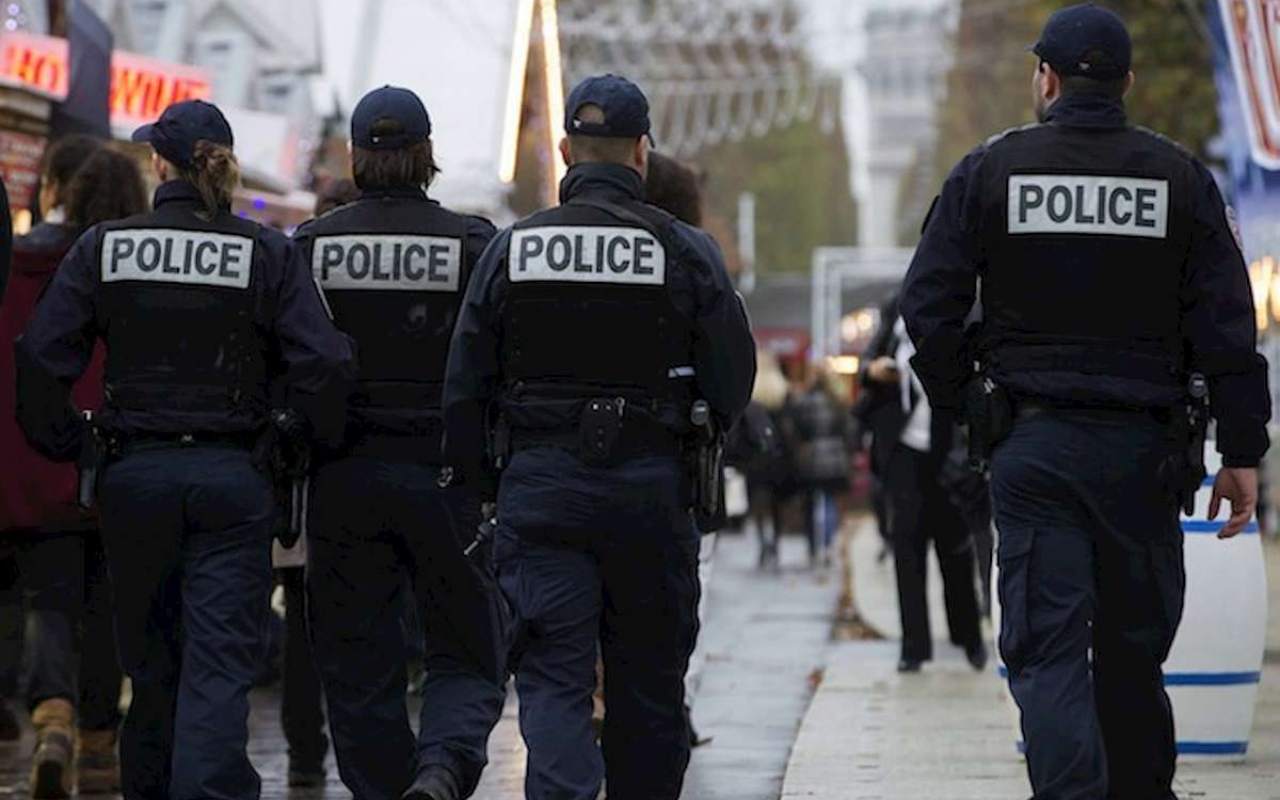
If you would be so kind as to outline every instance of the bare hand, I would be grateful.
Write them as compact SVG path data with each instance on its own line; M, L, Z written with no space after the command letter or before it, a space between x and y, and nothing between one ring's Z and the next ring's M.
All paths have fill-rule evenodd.
M873 360L868 366L867 371L868 378L874 383L897 383L900 379L895 359L886 355Z
M1222 468L1215 479L1208 517L1211 521L1216 519L1223 499L1229 500L1232 514L1218 535L1219 540L1232 538L1244 530L1254 515L1258 500L1258 470L1254 468Z

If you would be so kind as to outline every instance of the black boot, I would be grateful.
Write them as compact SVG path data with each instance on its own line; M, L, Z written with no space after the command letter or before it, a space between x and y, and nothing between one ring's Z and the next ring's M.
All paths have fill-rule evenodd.
M442 767L434 766L423 770L413 784L402 796L402 800L460 800L461 794L457 780L451 771Z

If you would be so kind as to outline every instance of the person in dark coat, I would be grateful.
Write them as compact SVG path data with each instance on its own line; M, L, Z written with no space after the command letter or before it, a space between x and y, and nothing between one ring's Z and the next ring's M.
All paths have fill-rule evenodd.
M7 467L0 475L0 534L15 542L20 580L27 607L28 702L38 735L30 780L34 798L65 797L74 781L83 793L111 792L120 789L116 744L122 676L112 628L110 582L96 516L77 507L77 477L75 465L48 461L26 442L15 417L16 374L13 348L0 346L0 449ZM0 339L11 343L25 328L62 259L83 230L92 225L141 213L148 205L137 163L127 156L104 148L95 140L76 135L57 142L49 151L42 183L43 221L15 242L11 275L0 312ZM77 408L93 411L101 407L103 348L99 346L89 368L73 387L72 398ZM71 767L79 743L74 776Z
M822 367L813 372L807 389L789 396L782 413L784 437L791 448L797 484L805 494L806 527L811 563L815 565L830 563L829 549L839 525L838 497L848 490L852 470L850 449L851 419L838 377Z

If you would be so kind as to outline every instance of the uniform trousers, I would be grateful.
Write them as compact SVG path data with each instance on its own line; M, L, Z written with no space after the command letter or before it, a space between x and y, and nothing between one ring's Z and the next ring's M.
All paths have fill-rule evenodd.
M1002 608L1000 647L1021 716L1029 773L1036 800L1171 800L1176 753L1173 716L1161 673L1182 615L1185 578L1178 508L1161 469L1171 451L1167 427L1148 413L1130 412L1047 410L1019 420L1009 437L995 449L992 467L994 513L999 534L999 595Z
M473 540L480 520L479 500L465 487L439 488L439 467L354 455L320 466L313 480L307 575L311 633L328 708L330 729L341 778L357 800L398 800L419 772L438 767L452 772L466 797L472 793L487 762L487 741L502 712L505 699L508 616L494 579L488 549L466 558L462 549ZM419 732L415 741L406 707L408 651L403 623L405 585L411 586L425 639L425 674Z
M596 800L604 780L611 800L674 800L679 797L690 754L689 724L684 711L684 678L697 633L699 535L690 516L684 468L677 458L663 455L635 457L614 466L590 467L564 448L540 447L517 452L502 477L499 494L498 572L502 588L515 610L519 632L513 657L520 702L520 726L529 751L524 793L529 800ZM603 660L606 714L600 745L591 724L597 652Z
M116 627L122 665L132 682L133 697L120 740L123 793L127 800L253 800L260 795L260 780L247 755L249 692L265 653L265 637L272 580L270 554L274 508L270 484L254 466L249 451L232 447L178 446L140 449L108 466L100 483L101 526L116 594Z

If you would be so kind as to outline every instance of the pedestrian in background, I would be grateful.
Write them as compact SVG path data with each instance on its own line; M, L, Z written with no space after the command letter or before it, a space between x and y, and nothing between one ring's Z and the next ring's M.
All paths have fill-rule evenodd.
M804 498L805 521L811 566L830 565L830 549L840 522L840 498L848 491L852 469L850 444L852 435L848 386L824 364L811 366L806 384L789 397L782 411L783 432L792 454L797 485Z
M903 636L899 672L914 673L933 657L933 638L929 615L927 586L929 546L932 542L942 574L947 621L951 642L964 649L968 661L977 671L984 668L989 655L981 631L973 540L963 514L943 484L943 468L956 436L957 418L953 413L933 410L909 362L915 351L901 318L895 320L897 347L893 368L875 369L877 380L897 375L902 423L887 467L886 486L890 496L893 550Z
M161 181L151 212L91 227L69 251L15 349L18 369L18 419L30 443L46 456L61 461L79 459L101 441L106 452L85 465L102 468L98 491L102 534L115 590L115 624L121 660L134 692L121 739L122 784L126 797L184 800L254 800L261 783L247 755L249 691L263 657L271 578L270 549L274 503L271 484L254 459L254 450L268 422L269 384L281 381L289 404L319 440L334 438L354 368L350 343L333 328L308 271L284 236L233 214L229 207L240 177L230 126L215 105L189 100L167 108L157 122L135 131L134 139L152 145L152 165ZM99 340L106 345L105 403L91 427L68 406L73 384L87 369Z
M761 569L778 569L780 565L779 543L783 528L784 504L791 494L795 483L782 430L781 414L787 399L789 386L775 356L767 351L757 351L757 372L751 399L741 421L731 434L727 454L730 462L742 469L747 480L749 505L748 516L755 528L759 547L757 563Z
M0 348L0 448L8 465L0 475L0 529L17 544L19 579L25 600L28 633L26 645L28 703L37 738L29 783L35 798L65 798L77 785L82 793L114 792L120 788L116 745L122 676L112 628L110 579L94 512L77 506L77 475L73 465L52 463L29 447L17 425L14 406L16 375L12 348ZM130 157L104 148L97 139L72 135L52 145L45 158L40 199L43 221L15 242L11 276L0 313L0 340L11 341L24 329L65 254L84 230L98 223L132 216L146 210L147 200L138 166ZM78 409L96 412L103 402L101 347L76 385L71 398Z
M1038 800L1115 797L1136 800L1172 800L1178 748L1173 715L1162 672L1181 620L1186 581L1178 500L1200 488L1204 477L1186 410L1204 380L1223 464L1215 479L1208 517L1216 518L1225 499L1231 514L1218 536L1229 539L1245 530L1258 503L1258 464L1267 451L1271 402L1266 361L1257 351L1257 325L1249 275L1233 219L1209 170L1184 148L1128 122L1125 98L1134 83L1131 37L1120 17L1095 4L1078 4L1053 13L1034 47L1033 87L1038 122L994 137L968 154L951 172L935 201L904 285L902 311L919 352L912 361L936 409L958 410L966 401L989 435L979 444L990 459L993 505L999 536L1000 647L1021 717L1031 787ZM966 335L965 321L980 293L984 323L975 342Z
M895 356L899 342L895 330L898 317L898 299L896 291L880 308L878 328L860 357L859 380L862 390L852 412L859 428L857 440L860 447L867 440L871 481L871 501L879 533L882 539L881 562L892 552L891 502L886 484L889 463L905 422L905 413L901 403L900 381Z

